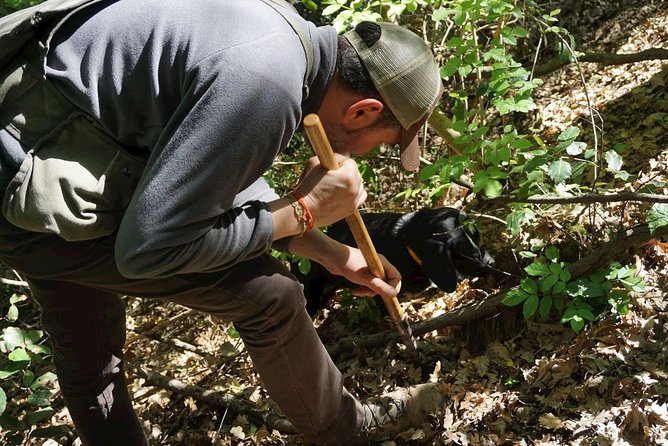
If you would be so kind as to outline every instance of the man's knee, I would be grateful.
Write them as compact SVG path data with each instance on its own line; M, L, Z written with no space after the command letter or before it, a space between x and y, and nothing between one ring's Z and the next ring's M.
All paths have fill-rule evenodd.
M259 293L252 298L256 304L257 314L235 321L235 325L240 329L246 328L255 330L274 330L290 323L295 319L300 317L305 311L305 300L302 285L289 273L281 274L277 273L270 276L263 276L252 280L254 286L247 288L251 292Z

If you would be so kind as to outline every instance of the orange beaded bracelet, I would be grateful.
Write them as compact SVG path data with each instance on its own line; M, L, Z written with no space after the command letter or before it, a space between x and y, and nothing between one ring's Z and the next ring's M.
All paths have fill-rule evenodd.
M314 223L313 217L304 200L296 191L293 190L289 192L288 197L296 215L297 219L301 222L302 226L302 230L299 235L300 237L305 233L313 229Z

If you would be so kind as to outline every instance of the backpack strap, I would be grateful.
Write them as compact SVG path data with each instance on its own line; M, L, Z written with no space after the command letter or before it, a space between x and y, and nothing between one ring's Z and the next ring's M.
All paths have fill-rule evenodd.
M301 20L294 16L299 14L296 9L290 4L283 0L261 0L266 4L271 7L282 16L295 32L298 36L300 40L305 53L307 63L307 67L304 80L305 99L308 95L308 79L309 79L313 69L313 44Z

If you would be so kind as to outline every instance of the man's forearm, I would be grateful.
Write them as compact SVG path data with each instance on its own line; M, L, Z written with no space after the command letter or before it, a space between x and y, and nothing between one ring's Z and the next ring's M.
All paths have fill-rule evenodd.
M340 244L326 235L318 229L314 229L300 237L293 237L288 246L289 251L293 254L308 258L325 266L331 265L333 261L336 261L336 256L340 251Z

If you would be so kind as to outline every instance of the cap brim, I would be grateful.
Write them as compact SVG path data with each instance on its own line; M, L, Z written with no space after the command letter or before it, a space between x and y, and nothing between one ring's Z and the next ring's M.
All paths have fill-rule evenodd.
M409 171L414 171L418 169L420 164L420 151L418 133L420 128L423 126L427 119L427 118L415 124L409 130L402 129L401 139L399 144L400 148L400 157L402 166Z
M420 129L431 115L438 104L440 98L444 90L443 85L441 84L439 93L434 103L424 118L414 124L408 129L402 129L399 146L400 146L400 157L402 165L407 171L414 171L418 169L420 164L420 150L418 134Z
M420 165L420 141L418 141L418 133L424 124L434 111L435 110L439 100L443 94L443 84L441 84L436 99L424 118L412 125L408 130L404 129L401 129L401 138L399 142L399 146L401 149L401 165L407 170L412 171L417 170Z

